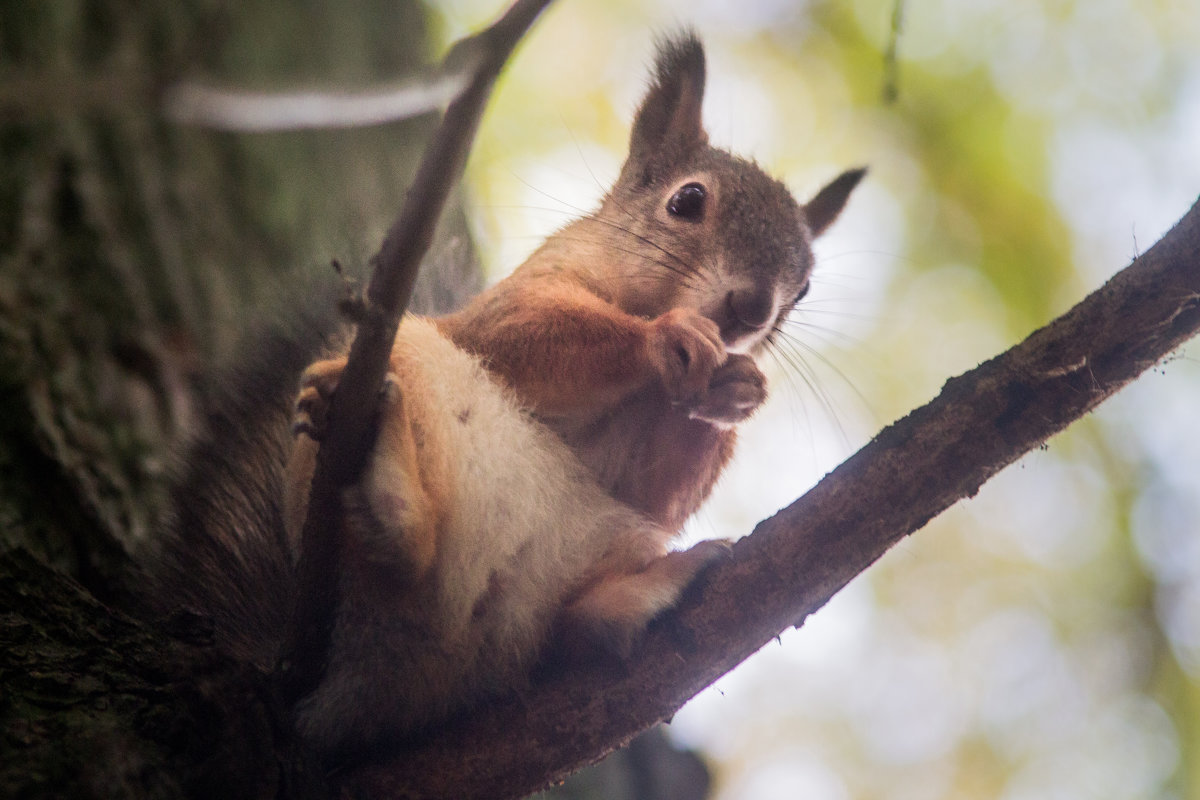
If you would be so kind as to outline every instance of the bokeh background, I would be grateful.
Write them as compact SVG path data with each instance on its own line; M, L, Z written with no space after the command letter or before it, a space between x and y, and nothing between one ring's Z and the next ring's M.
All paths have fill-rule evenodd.
M706 41L710 67L705 119L713 141L755 159L803 199L844 167L867 164L871 173L834 229L819 244L814 289L798 311L772 368L773 400L745 429L736 463L688 532L691 537L738 536L797 496L889 422L933 396L943 381L1012 345L1080 299L1153 243L1200 195L1200 4L1193 0L927 0L846 2L576 2L552 7L522 48L498 88L469 168L468 207L481 254L493 280L515 266L545 235L594 204L617 173L658 33L692 25ZM933 798L1200 798L1200 350L1193 344L1158 366L1094 414L1010 468L883 558L798 631L790 631L690 703L673 721L671 736L704 752L717 778L717 798L779 799ZM456 0L435 5L444 42L480 27L495 13L495 2Z

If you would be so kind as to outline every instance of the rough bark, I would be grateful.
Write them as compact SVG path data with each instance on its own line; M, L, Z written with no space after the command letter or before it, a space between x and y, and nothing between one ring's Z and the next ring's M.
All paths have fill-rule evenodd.
M21 549L0 555L0 674L4 675L4 696L0 709L5 757L0 758L0 795L15 798L159 798L236 796L250 798L316 798L331 796L320 770L304 754L290 731L287 714L276 703L264 677L218 656L212 647L203 646L204 630L181 623L172 639L102 605L83 588Z
M162 90L180 76L250 87L358 86L409 74L427 60L425 15L419 2L344 0L303 7L268 0L182 5L93 0L70 3L18 0L0 5L0 797L333 797L296 743L264 677L214 654L204 622L181 618L160 632L114 609L133 606L139 580L127 553L152 533L168 478L167 455L206 400L212 366L236 352L247 321L287 306L289 286L335 257L357 273L399 207L432 120L420 119L366 130L237 135L174 125L161 115ZM454 204L413 293L412 308L430 312L453 309L480 284L460 208Z
M430 121L425 119L369 130L237 137L171 125L160 116L160 90L184 72L270 86L272 80L365 82L375 75L406 74L426 60L424 12L417 2L355 0L309 9L302 27L286 36L263 36L293 22L296 8L257 0L236 4L132 4L111 0L59 3L20 0L0 4L0 552L0 797L208 797L227 792L246 797L312 797L321 791L258 675L216 657L193 622L164 635L112 610L130 604L139 582L127 554L150 534L163 502L169 447L187 433L193 413L204 403L211 366L234 351L243 322L304 270L325 269L335 255L352 267L366 256L346 244L376 240L398 207ZM443 257L414 295L423 308L447 307L479 283L458 213L442 244L467 256Z

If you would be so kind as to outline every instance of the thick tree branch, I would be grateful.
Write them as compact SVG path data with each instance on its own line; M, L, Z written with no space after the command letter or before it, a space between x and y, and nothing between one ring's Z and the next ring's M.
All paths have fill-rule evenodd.
M339 386L331 400L327 431L319 451L302 538L298 574L298 603L277 674L284 701L292 703L312 690L322 674L336 607L340 556L338 526L342 488L351 484L360 472L371 444L372 424L399 321L409 301L420 262L430 247L444 204L461 177L481 114L498 74L524 33L551 0L517 0L494 26L457 44L446 57L445 71L451 74L462 61L474 64L463 92L451 103L424 154L402 210L373 260L374 268L359 317L359 324Z
M708 571L674 613L654 624L632 663L558 671L542 677L523 697L491 704L378 765L360 767L345 779L373 797L497 798L523 796L606 754L642 729L673 714L686 701L788 627L800 623L893 545L961 498L972 496L989 477L1081 416L1200 330L1200 206L1198 202L1160 242L1076 307L1007 352L946 383L939 397L892 425L795 503L764 522L734 546L732 557Z

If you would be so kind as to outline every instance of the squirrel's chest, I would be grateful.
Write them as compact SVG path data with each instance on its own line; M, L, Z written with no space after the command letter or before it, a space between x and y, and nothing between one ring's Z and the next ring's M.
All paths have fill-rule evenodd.
M706 499L717 477L731 455L736 438L733 431L689 418L685 410L673 406L659 390L648 390L634 395L620 406L596 419L585 422L559 420L548 423L596 477L602 488L618 500L631 506L670 530L676 530Z

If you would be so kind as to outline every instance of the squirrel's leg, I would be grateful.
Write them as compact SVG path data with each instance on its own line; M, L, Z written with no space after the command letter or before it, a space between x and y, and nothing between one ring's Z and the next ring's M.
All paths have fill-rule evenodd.
M389 373L381 400L379 430L374 450L358 488L350 491L349 496L362 498L365 503L365 525L359 527L366 546L364 556L373 563L399 567L415 579L423 578L433 565L437 550L437 509L441 507L432 496L420 455L420 448L412 417L407 411L402 389L395 374Z
M705 566L729 552L730 544L727 540L705 540L686 550L668 552L652 560L641 570L634 572L619 572L605 575L564 608L560 620L560 627L570 648L577 649L582 641L591 642L622 656L630 654L634 642L654 617L675 605L686 587Z
M362 546L359 551L366 562L400 568L417 579L428 573L436 554L436 505L427 490L419 459L419 447L410 414L406 411L397 364L393 361L392 370L387 374L380 402L376 442L360 480L345 491L346 533ZM329 402L345 368L346 357L317 361L303 372L293 425L296 442L291 460L301 468L289 465L289 482L303 484L286 492L289 507L305 502L315 460L313 443L323 437ZM290 524L304 518L291 507L286 513Z
M463 310L436 320L443 333L462 348L481 357L489 369L517 392L521 399L543 417L588 415L610 409L630 394L651 385L660 385L671 402L693 402L703 395L715 370L728 358L716 324L692 309L675 308L651 320L631 315L584 289L552 283L537 283L510 284L506 293L489 292Z

